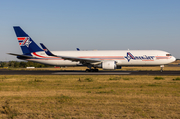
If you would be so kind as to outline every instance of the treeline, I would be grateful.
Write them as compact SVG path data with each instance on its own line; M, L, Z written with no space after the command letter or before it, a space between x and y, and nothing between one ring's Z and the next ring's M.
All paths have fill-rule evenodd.
M29 62L20 61L22 62L16 61L9 61L7 62L0 62L0 67L4 67L15 68L19 68L34 67L38 68L49 67L53 67L48 65L32 62L28 61Z

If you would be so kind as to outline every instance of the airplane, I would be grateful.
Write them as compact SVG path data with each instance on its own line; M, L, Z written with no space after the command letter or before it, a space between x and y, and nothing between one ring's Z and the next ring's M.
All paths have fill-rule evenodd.
M98 68L102 68L104 70L110 70L121 69L123 65L124 66L161 66L161 72L165 64L168 64L175 61L177 59L169 53L164 51L158 50L106 50L84 51L50 51L50 50L46 48L46 46L41 43L40 44L42 48L41 48L33 41L29 35L24 32L19 26L13 26L14 30L16 34L19 45L20 46L23 53L24 54L7 53L11 55L17 56L18 59L30 61L49 65L56 66L87 66L86 72L97 72Z

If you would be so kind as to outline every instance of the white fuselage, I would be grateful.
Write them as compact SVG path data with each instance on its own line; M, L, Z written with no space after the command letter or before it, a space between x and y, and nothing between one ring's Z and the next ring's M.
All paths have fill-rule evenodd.
M63 56L74 57L91 59L105 61L115 61L117 66L146 66L162 65L170 63L176 60L176 58L175 57L170 55L168 52L157 50L105 50L103 51L52 51L52 53L59 56ZM45 64L57 66L78 66L82 65L78 60L77 62L75 61L65 60L60 58L48 56L44 51L40 51L42 52L35 52L31 54L35 57L37 58L31 59L27 59L27 60Z

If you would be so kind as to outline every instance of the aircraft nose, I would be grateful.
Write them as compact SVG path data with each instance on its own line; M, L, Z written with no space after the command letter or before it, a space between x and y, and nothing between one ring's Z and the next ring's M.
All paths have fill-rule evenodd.
M176 59L173 55L172 58L173 62L177 60Z

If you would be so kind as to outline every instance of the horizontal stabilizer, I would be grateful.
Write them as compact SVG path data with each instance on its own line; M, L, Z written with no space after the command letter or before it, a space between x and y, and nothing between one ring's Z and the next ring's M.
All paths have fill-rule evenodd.
M6 54L17 56L25 58L35 58L32 56L26 55L16 54L12 53L8 53Z

